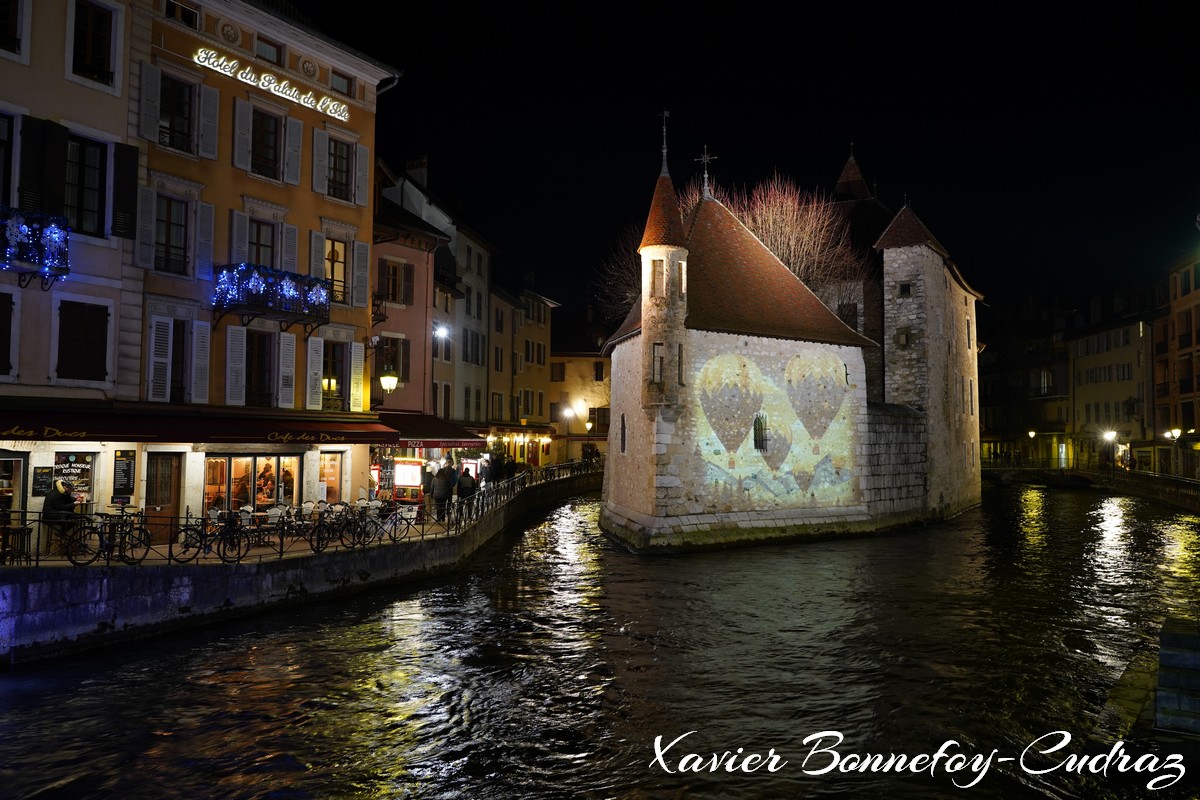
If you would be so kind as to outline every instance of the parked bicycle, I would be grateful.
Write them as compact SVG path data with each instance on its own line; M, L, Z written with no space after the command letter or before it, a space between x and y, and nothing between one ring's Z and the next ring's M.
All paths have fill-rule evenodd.
M144 524L144 512L131 510L120 504L117 513L99 513L64 532L64 552L70 562L78 566L86 566L101 558L107 561L115 559L131 565L139 564L144 560L150 549L150 533Z
M223 563L236 563L248 552L251 542L239 513L233 512L225 514L223 519L215 511L207 518L202 517L192 518L188 509L184 524L180 529L178 540L179 546L174 552L175 560L182 562L188 562L203 554L215 553Z

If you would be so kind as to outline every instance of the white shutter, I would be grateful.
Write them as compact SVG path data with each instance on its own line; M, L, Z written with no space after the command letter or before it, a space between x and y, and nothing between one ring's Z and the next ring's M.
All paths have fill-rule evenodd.
M197 207L196 248L195 278L208 281L213 279L215 222L215 207L210 203L198 202Z
M364 345L360 342L352 342L350 346L350 411L356 412L365 410L363 406L364 382Z
M282 331L279 335L279 378L277 382L279 389L277 404L278 408L295 408L296 335Z
M301 174L302 140L303 132L303 121L297 118L289 117L286 120L286 134L284 168L284 182L291 185L299 185Z
M370 150L366 145L358 144L356 148L355 171L355 197L357 206L366 206L369 202L370 172L371 167L370 160Z
M313 336L308 339L306 366L306 409L318 410L322 409L322 378L324 354L324 341L322 337Z
M282 225L282 269L292 272L298 272L297 263L298 239L298 230L297 226L289 224Z
M154 269L155 252L156 210L157 194L152 187L139 185L137 192L137 216L135 250L135 265L141 268L148 269Z
M143 138L157 143L160 121L161 74L160 69L147 61L141 61L140 65L141 89L139 108L139 136Z
M325 271L325 238L322 232L315 231L310 231L310 267L309 274L313 277L325 279Z
M198 320L192 323L192 340L191 403L209 403L209 397L210 328L207 322Z
M201 157L208 159L216 159L218 155L218 145L220 90L213 86L203 85L199 87L199 109L198 150Z
M368 243L355 241L353 249L352 282L351 291L352 305L356 307L366 307L369 303L369 268L370 248Z
M328 195L328 134L324 129L313 128L313 153L312 190L316 193L322 195Z
M235 97L233 166L238 169L249 171L251 166L252 106L249 102Z
M230 239L230 256L232 264L241 264L247 262L249 249L249 214L235 210L231 210L232 217Z
M245 406L246 378L246 328L239 326L229 326L226 330L226 405L235 406Z
M153 402L170 402L170 385L173 321L166 317L155 316L150 318L149 327L149 356L147 368L147 400Z

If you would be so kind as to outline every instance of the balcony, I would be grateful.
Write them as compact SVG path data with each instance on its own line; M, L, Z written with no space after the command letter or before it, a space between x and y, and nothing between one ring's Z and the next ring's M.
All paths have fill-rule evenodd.
M227 313L239 314L243 327L259 317L280 322L280 330L286 330L294 324L303 324L306 339L319 327L330 320L330 280L251 264L231 264L217 267L213 299L214 325Z
M69 261L69 231L66 218L27 212L0 206L0 222L2 222L3 247L1 269L17 274L19 286L24 289L35 277L40 277L42 290L48 291L54 283L70 274Z

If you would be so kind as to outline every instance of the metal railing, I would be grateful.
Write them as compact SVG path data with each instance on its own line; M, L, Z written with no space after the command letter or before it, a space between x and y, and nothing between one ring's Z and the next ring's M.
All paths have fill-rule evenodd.
M182 518L138 514L138 524L148 532L148 548L138 548L136 559L128 556L128 548L114 547L112 540L104 541L115 514L80 514L67 521L47 518L37 511L11 511L8 524L0 525L0 566L131 566L193 563L210 564L253 562L323 552L374 546L398 546L427 539L458 536L505 507L530 487L578 474L603 471L600 460L526 469L507 479L488 482L468 497L453 497L439 505L428 496L422 503L387 503L364 500L330 504L309 502L295 507L276 506L275 510L251 511L251 507L200 516L187 511Z

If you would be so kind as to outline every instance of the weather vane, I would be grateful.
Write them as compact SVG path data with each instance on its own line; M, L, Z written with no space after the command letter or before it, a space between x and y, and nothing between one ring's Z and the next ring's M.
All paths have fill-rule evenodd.
M663 120L662 126L663 134L662 155L663 163L662 167L663 175L667 173L667 129L666 121L669 116L669 112L664 106L664 108L660 115Z
M708 154L706 145L705 144L702 156L693 160L702 162L703 166L703 196L707 198L711 197L709 186L708 166L709 162L716 159L716 156Z

